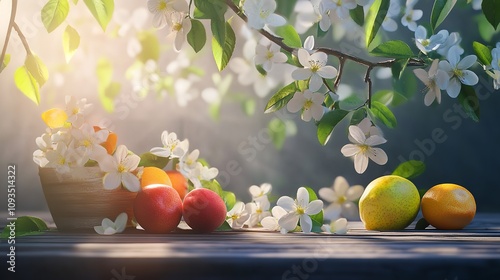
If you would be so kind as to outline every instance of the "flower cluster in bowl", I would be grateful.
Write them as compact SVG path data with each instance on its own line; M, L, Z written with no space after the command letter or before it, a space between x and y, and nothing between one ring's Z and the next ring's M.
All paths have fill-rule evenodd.
M64 109L58 108L50 109L42 113L42 118L47 126L45 133L35 139L38 148L33 154L33 161L41 167L55 168L58 173L69 173L73 167L98 166L104 172L103 183L105 189L115 189L122 186L133 193L140 190L140 179L144 165L153 165L159 163L166 167L169 160L173 160L173 167L179 171L196 188L201 187L201 182L214 179L219 172L216 168L203 165L198 159L200 152L196 149L190 152L188 139L179 140L176 134L164 131L161 136L162 147L156 147L140 156L131 151L124 145L117 145L117 135L108 129L94 125L90 122L88 114L92 106L85 98L78 100L72 96L66 96L65 101L66 105Z

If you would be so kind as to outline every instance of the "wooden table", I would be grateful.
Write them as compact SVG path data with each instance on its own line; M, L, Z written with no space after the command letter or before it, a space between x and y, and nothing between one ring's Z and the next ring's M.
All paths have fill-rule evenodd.
M481 214L477 215L472 224L460 231L442 231L431 229L417 231L409 229L401 231L382 232L366 231L360 222L349 222L350 232L346 235L302 234L297 233L284 235L275 232L247 231L218 232L210 234L196 234L184 232L162 235L154 235L135 230L128 230L124 233L111 236L100 236L93 232L63 233L52 231L41 235L16 238L16 273L7 272L5 262L7 243L2 241L2 266L1 279L112 279L116 280L167 279L397 279L438 279L442 280L485 279L500 280L500 214Z

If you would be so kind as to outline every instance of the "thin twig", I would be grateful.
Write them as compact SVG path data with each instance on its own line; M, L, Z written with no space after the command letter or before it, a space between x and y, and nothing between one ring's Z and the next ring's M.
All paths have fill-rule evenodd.
M23 45L28 55L32 55L32 53L29 46L25 36L24 35L17 24L14 21L13 26L14 30L15 29L18 34L19 38L20 38Z
M12 0L11 16L10 19L9 24L6 35L5 41L0 57L0 64L2 64L4 60L11 33L14 23L15 25L14 19L15 21L15 17L17 10L17 0Z
M392 59L378 62L372 62L334 49L321 47L314 50L321 52L337 57L339 60L339 68L338 75L334 83L335 90L337 88L341 80L345 62L346 60L350 60L367 67L364 79L368 86L368 105L371 106L372 82L370 76L371 70L376 67L391 67L396 61L396 59ZM297 49L289 46L283 42L283 38L274 35L263 29L257 31L262 35L278 45L289 53L297 53ZM247 17L242 12L231 0L226 0L226 5L237 14L236 15L246 22L248 21ZM406 66L423 66L425 61L415 58L411 58Z

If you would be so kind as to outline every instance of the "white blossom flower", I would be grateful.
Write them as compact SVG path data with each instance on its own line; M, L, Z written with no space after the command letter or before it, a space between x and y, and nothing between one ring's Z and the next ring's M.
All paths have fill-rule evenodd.
M298 0L294 8L294 12L296 15L296 21L294 27L298 34L303 34L309 30L313 25L321 20L321 14L319 10L321 0Z
M493 72L487 71L486 72L487 74L493 78L493 86L495 90L496 90L500 89L500 70L498 70L494 69Z
M326 53L320 52L316 52L311 54L305 49L298 49L298 57L300 64L305 68L298 68L292 72L292 78L295 80L305 80L310 79L309 84L309 90L314 92L318 91L321 87L323 83L323 78L328 79L334 79L337 75L337 69L330 65L326 65L328 58Z
M265 217L271 216L271 212L269 211L270 207L270 205L269 201L263 200L259 201L251 202L246 204L246 208L250 214L249 218L246 222L246 224L250 227L254 227L258 225Z
M445 71L449 77L448 87L445 89L450 97L455 98L459 95L461 88L461 84L463 84L471 86L477 84L479 80L477 75L472 71L467 69L474 65L478 58L474 55L469 55L460 60L459 50L457 46L454 46L450 48L447 56L447 60L439 61L439 68Z
M409 30L414 31L416 30L417 26L417 25L416 21L422 18L423 14L423 10L414 10L412 6L407 6L407 7L404 15L401 20L402 25L408 27Z
M356 1L354 0L323 0L321 4L322 4L325 10L329 10L330 14L334 13L341 19L345 19L349 18L349 11L357 7Z
M310 53L314 52L315 41L314 36L310 35L305 40L303 44L303 48L309 52Z
M123 232L126 227L128 217L127 213L123 212L117 216L114 222L107 218L104 218L102 221L101 226L94 226L94 229L98 234L103 235L110 235Z
M353 143L344 145L341 149L342 154L346 157L354 157L354 166L357 173L362 174L367 168L369 159L380 165L386 164L388 160L386 153L382 149L372 147L382 144L386 142L386 139L379 135L372 135L367 138L362 130L358 126L352 125L349 128L349 132L352 138Z
M286 55L280 52L281 47L275 43L271 43L271 44L267 46L259 44L256 49L255 64L261 65L264 70L268 72L272 69L273 64L278 63L285 63L288 59Z
M57 148L54 150L48 150L46 153L46 158L48 162L45 166L55 168L58 173L65 173L70 171L71 164L74 159L74 152L72 149L68 149L68 146L62 142L57 144Z
M368 138L373 135L378 135L383 137L382 131L376 126L371 122L370 118L366 117L358 124L357 125L361 130L364 134L366 138ZM348 138L351 142L355 141L349 133Z
M189 153L185 153L180 159L178 164L175 168L180 172L186 177L192 170L196 168L197 161L200 154L200 152L197 148Z
M206 181L214 179L218 174L218 169L214 167L208 168L210 167L205 166L199 162L196 162L196 163L195 167L187 172L185 176L188 179L192 182L195 188L201 188L202 186L201 181Z
M286 233L287 231L288 230L282 228L279 224L279 219L288 213L287 212L286 210L279 206L274 206L271 211L272 215L273 216L268 216L262 219L261 223L262 227L268 230L273 231L281 231L281 233Z
M265 25L274 26L281 26L286 24L286 19L283 17L274 13L276 9L276 4L275 0L246 0L243 5L243 11L247 16L248 20L248 24L251 28L258 29L262 29Z
M140 190L140 183L138 178L133 172L137 169L140 161L140 157L134 154L129 153L127 147L123 145L119 145L116 149L114 156L108 155L97 161L101 170L106 173L103 178L103 185L106 190L112 190L122 186L132 192L136 192Z
M314 200L309 203L309 194L306 188L300 187L297 192L297 197L295 200L290 197L286 196L280 197L277 202L277 205L281 207L288 212L287 214L281 217L278 221L280 226L287 231L291 231L295 229L299 221L301 228L304 233L310 233L312 229L312 220L310 215L314 215L322 211L323 206L323 202L320 200Z
M322 229L324 233L333 234L346 234L347 232L347 219L343 218L341 218L334 221L333 221L328 225L329 224L325 224L320 228Z
M448 30L442 30L436 34L431 36L430 38L427 38L427 31L425 27L420 25L415 31L415 37L416 45L420 51L421 51L425 54L432 51L437 50L445 41L448 37Z
M436 51L437 51L437 53L443 56L447 56L448 52L451 47L456 46L458 50L460 55L462 55L464 51L459 45L462 39L461 38L459 33L457 32L451 32L447 37L444 42L439 47Z
M496 70L500 70L500 42L498 43L497 43L495 48L493 48L491 52L492 58L491 67Z
M153 26L156 28L163 28L171 23L171 16L173 12L188 12L189 8L187 2L183 0L148 0L148 8L150 12L154 14L153 21Z
M398 25L396 21L390 17L386 16L384 19L384 21L382 23L382 27L385 31L392 32L396 31L398 29Z
M172 15L171 34L170 32L169 37L174 37L174 49L178 52L180 52L185 41L186 41L187 35L191 29L191 21L189 17L186 17L185 13L181 12L174 12Z
M255 185L250 186L249 189L253 201L268 201L268 196L270 193L272 189L272 185L268 183L264 183L259 186Z
M314 93L309 90L305 90L304 92L296 92L290 101L288 102L287 107L288 111L295 113L302 110L301 118L305 121L310 121L313 117L317 122L322 118L324 110L322 104L325 98L325 96L321 93L316 92Z
M35 141L39 149L36 150L33 154L33 159L35 163L41 167L45 167L49 162L46 157L46 153L51 150L53 150L52 142L51 140L51 136L49 133L45 133L41 135L43 136L37 137Z
M250 214L246 208L244 203L239 201L235 204L231 210L227 212L226 220L230 226L234 229L238 229L242 228L245 223L249 218Z
M72 123L74 127L79 127L83 124L86 115L89 110L92 106L91 104L87 104L87 99L85 98L78 100L73 96L66 96L65 99L66 106L65 111L68 117L67 122Z
M150 150L151 153L157 156L162 157L171 158L169 159L176 158L180 158L188 151L189 147L189 143L187 139L181 141L177 139L177 133L169 133L165 129L161 136L161 140L164 147L155 147Z
M482 1L484 0L472 0L472 6L474 10L481 10L482 8Z
M106 141L109 134L109 130L104 129L97 131L94 130L93 126L87 123L85 123L78 129L75 128L71 130L71 134L74 140L72 143L75 150L80 156L79 161L79 165L83 165L89 160L87 159L97 160L101 157L107 154L106 149L102 146L100 144Z
M398 29L398 25L394 18L400 15L401 9L401 4L400 6L399 0L391 0L387 14L382 23L382 28L387 31L389 32L393 32L397 30Z
M449 77L444 71L438 68L439 59L435 59L432 63L430 68L428 72L423 69L419 68L413 70L414 74L426 85L427 92L424 98L424 105L429 106L436 100L439 105L441 102L441 89L446 89L448 86Z
M324 219L331 221L333 221L341 217L351 220L359 220L359 212L358 208L354 202L360 198L364 191L364 187L360 185L357 185L350 187L346 179L341 176L337 176L331 188L321 188L318 193L320 198L331 204L324 209Z

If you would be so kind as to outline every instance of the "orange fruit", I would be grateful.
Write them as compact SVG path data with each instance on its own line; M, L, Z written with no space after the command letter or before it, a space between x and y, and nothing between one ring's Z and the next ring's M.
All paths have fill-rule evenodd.
M423 216L428 223L438 229L454 230L461 229L468 225L474 218L476 210L476 204L473 195L465 188L459 185L448 183L437 185L429 189L422 198L421 206Z
M153 184L139 191L134 201L134 217L141 227L148 233L167 233L177 228L182 217L182 201L176 191L171 187L167 185L157 184Z
M114 152L116 148L117 142L117 136L115 132L109 131L108 137L107 138L105 142L101 143L101 147L102 145L106 150L108 154L112 155ZM95 132L102 130L103 129L97 126L93 126Z
M153 184L162 184L170 186L172 186L172 183L168 174L162 169L155 167L150 166L152 167L144 167L141 179L140 178L141 188L144 188L143 189L147 186Z
M171 181L171 186L178 192L181 199L184 199L188 189L188 182L186 178L178 171L174 170L168 170L166 171L165 171L168 175Z

